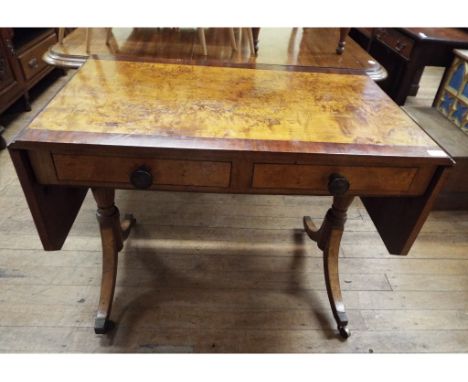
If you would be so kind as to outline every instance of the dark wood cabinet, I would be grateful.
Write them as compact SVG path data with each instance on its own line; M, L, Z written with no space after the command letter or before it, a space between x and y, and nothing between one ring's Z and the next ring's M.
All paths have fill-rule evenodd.
M0 114L2 113L21 97L23 98L26 110L30 110L29 99L29 90L54 68L43 61L42 57L49 47L57 42L57 34L55 29L51 28L0 28ZM4 141L0 136L0 149L4 147ZM4 127L0 126L0 135Z
M416 95L419 87L419 82L425 66L436 66L445 67L449 66L453 59L453 48L468 49L468 30L461 28L351 28L350 36L371 54L387 70L388 76L384 81L379 82L379 86L399 105L403 105L407 97Z
M456 164L447 177L446 182L434 205L434 209L451 210L468 210L468 50L455 50L455 58L452 64L445 73L438 90L435 101L432 107L405 107L405 111L454 159Z
M23 93L23 87L21 81L17 76L13 69L11 48L0 38L0 112L2 112Z

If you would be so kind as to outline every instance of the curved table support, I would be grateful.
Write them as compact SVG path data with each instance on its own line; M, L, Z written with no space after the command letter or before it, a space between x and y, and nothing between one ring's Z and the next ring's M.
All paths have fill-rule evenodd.
M94 328L96 334L104 334L111 326L110 315L116 282L118 258L118 253L123 247L123 241L127 238L132 226L137 222L132 215L126 215L124 220L120 224L120 216L118 208L114 205L115 189L93 188L92 191L98 207L96 215L100 226L103 256L100 298Z
M339 248L347 215L347 210L355 196L344 195L346 196L335 196L333 200L333 205L328 211L320 228L317 230L310 217L306 216L303 219L305 231L312 240L316 242L318 247L323 251L324 269L327 292L330 303L340 334L344 338L348 338L351 334L347 327L348 323L348 318L345 309L341 292L338 266Z

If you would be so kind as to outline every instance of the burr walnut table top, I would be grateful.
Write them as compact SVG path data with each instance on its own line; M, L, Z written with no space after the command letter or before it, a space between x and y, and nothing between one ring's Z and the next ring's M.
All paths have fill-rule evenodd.
M191 148L196 149L228 149L256 151L382 155L429 158L437 163L448 162L448 157L371 79L363 75L215 67L94 59L88 61L17 139L18 144L22 141L99 144L131 146Z

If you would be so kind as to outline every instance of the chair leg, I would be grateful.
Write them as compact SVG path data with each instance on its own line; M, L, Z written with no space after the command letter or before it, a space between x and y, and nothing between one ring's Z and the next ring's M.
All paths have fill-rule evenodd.
M86 28L86 53L88 54L90 53L90 49L91 33L91 28Z
M112 34L112 28L105 28L106 30L106 45L110 45L109 44Z
M205 37L204 28L198 28L198 32L200 41L202 45L203 53L204 56L206 56L208 55L207 50L206 41Z
M58 35L58 40L60 45L63 45L63 41L65 30L65 28L59 28Z
M234 28L229 28L229 30L231 42L232 49L235 51L237 51L237 45L235 35Z
M256 54L254 42L252 30L252 28L246 28L247 32L247 36L249 41L250 51L252 56L255 56Z
M340 33L338 45L336 49L336 53L338 54L342 54L344 52L346 43L346 38L349 33L350 29L351 28L340 28Z

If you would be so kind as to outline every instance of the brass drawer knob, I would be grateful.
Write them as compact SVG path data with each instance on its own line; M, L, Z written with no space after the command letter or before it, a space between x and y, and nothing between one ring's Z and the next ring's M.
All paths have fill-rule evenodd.
M152 185L153 181L153 177L150 169L144 166L142 166L131 173L130 177L130 181L135 188L140 189L146 189L150 187Z
M350 184L346 177L342 175L337 173L334 173L329 176L328 189L331 195L335 196L339 196L343 195L349 190Z

